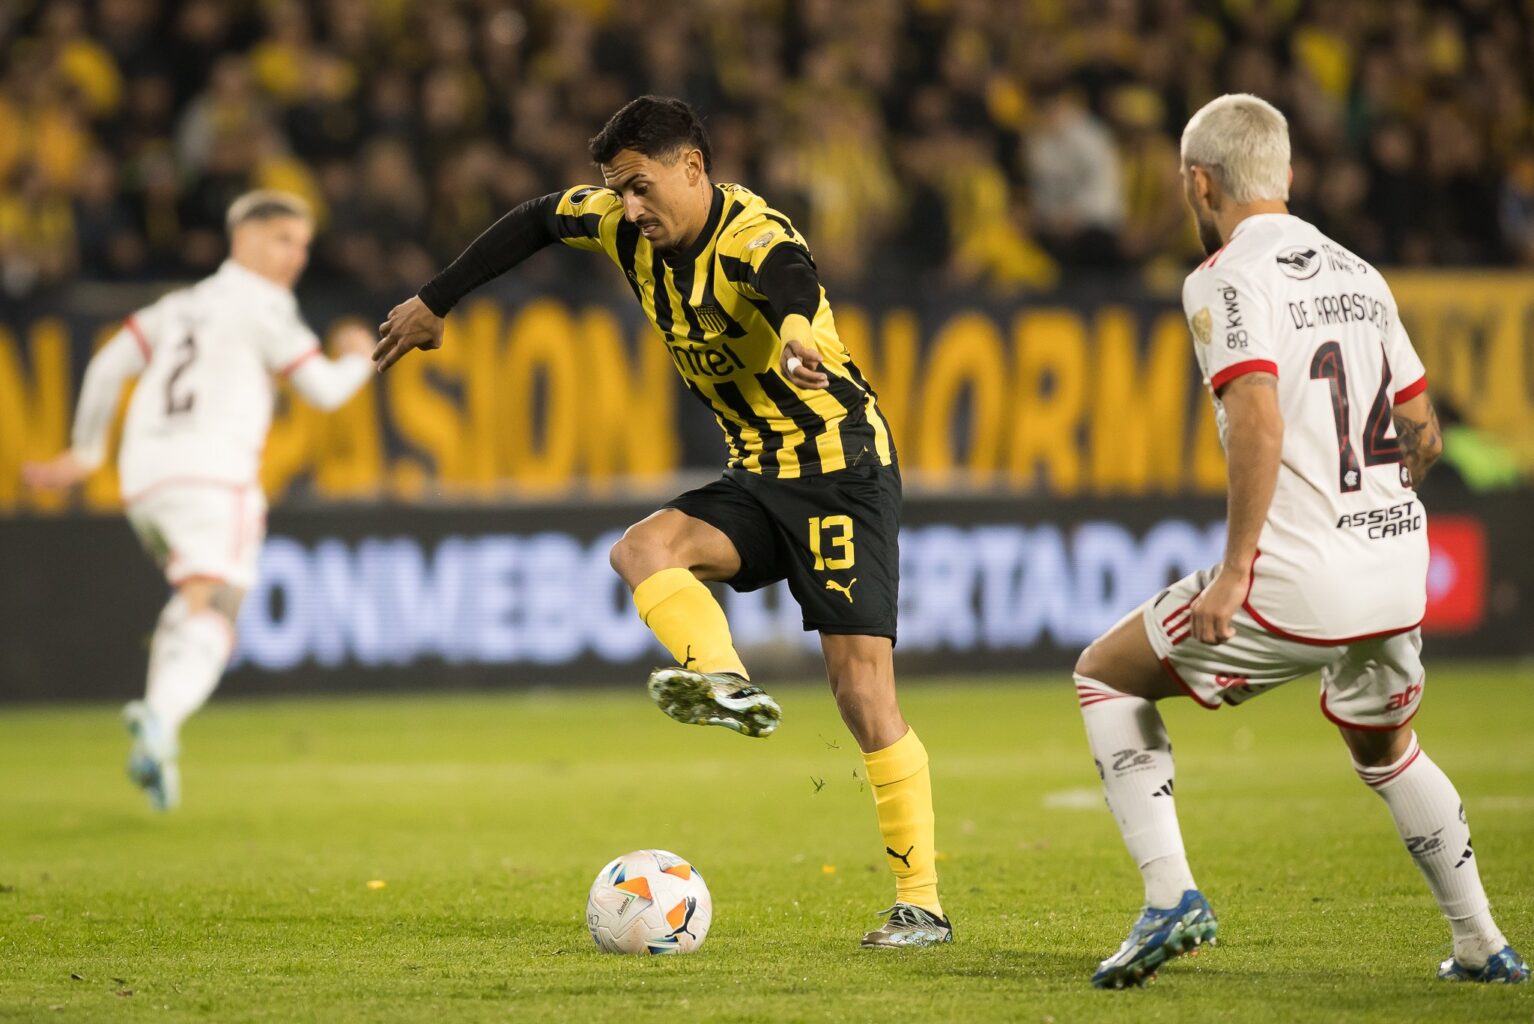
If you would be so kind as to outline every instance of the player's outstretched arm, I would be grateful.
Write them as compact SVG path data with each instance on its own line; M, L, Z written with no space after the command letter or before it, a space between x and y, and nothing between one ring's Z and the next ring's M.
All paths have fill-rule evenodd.
M21 469L21 475L24 482L30 486L44 490L63 490L83 482L95 468L80 460L73 450L67 450L50 459L24 463Z
M784 344L780 356L781 363L780 368L784 375L798 387L814 390L825 389L829 383L829 378L820 368L822 358L813 338L811 322L803 314L792 314L783 321L779 333Z
M323 411L330 411L346 403L372 376L368 356L375 346L370 331L358 324L349 324L336 331L334 338L338 359L307 358L294 368L288 380L307 403Z
M1249 591L1251 566L1276 487L1282 448L1283 422L1278 400L1277 377L1265 372L1249 372L1225 384L1220 395L1227 419L1226 446L1228 473L1227 542L1225 556L1214 581L1195 600L1191 609L1193 634L1203 643L1220 644L1235 636L1231 621Z
M380 339L371 356L379 372L385 371L412 349L434 350L441 347L446 315L468 292L517 265L533 253L558 240L555 216L562 193L556 193L520 204L485 231L456 260L425 285L416 296L396 306L380 326Z
M798 387L816 390L827 388L830 379L820 369L821 355L814 341L812 322L820 303L820 286L815 268L807 253L796 245L779 245L766 259L757 275L757 287L781 318L779 332L783 345L780 355L780 371Z
M380 339L370 355L378 372L382 374L412 349L433 350L441 347L446 318L434 314L417 295L406 300L393 308L379 328Z
M1395 406L1392 415L1404 463L1409 471L1413 487L1419 487L1428 471L1441 455L1443 448L1442 434L1437 415L1426 391Z
M65 489L81 482L104 462L107 436L124 384L142 371L147 364L145 344L127 326L116 334L96 353L87 366L76 408L70 449L49 460L23 464L22 479L31 486L46 489Z

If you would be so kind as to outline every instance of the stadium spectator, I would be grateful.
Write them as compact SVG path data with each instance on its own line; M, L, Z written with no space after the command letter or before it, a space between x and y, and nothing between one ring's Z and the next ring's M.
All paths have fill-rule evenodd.
M1176 287L1201 252L1194 229L1185 214L1178 147L1166 130L1165 103L1157 93L1142 85L1127 85L1115 90L1109 99L1109 114L1118 140L1124 207L1124 222L1119 234L1119 252L1127 264L1145 266L1148 279Z
M183 109L175 129L176 154L183 172L195 175L206 171L210 152L221 136L245 134L269 116L264 103L256 93L247 59L234 54L224 54L213 65L206 88L199 92Z
M1499 211L1502 231L1515 258L1524 265L1534 265L1534 148L1519 154L1512 164L1503 187Z
M118 165L106 149L96 148L86 160L79 178L74 214L79 256L79 271L84 276L106 281L133 277L146 259L142 241L135 229L132 211L122 197Z
M1100 268L1117 264L1117 239L1124 226L1124 196L1113 138L1106 125L1087 109L1079 93L1063 83L1049 83L1038 90L1038 118L1026 141L1026 161L1040 233L1056 256L1067 264Z
M702 6L635 0L624 4L333 0L253 4L231 0L15 0L0 7L0 252L8 294L21 296L83 275L108 278L187 277L207 271L220 208L238 191L261 184L300 190L319 205L338 236L319 245L314 278L392 289L442 253L454 251L485 211L593 175L579 143L622 98L647 90L682 94L711 117L723 179L759 180L816 241L824 277L840 283L926 281L1037 289L1100 267L1134 267L1152 288L1172 285L1193 253L1166 156L1176 145L1167 129L1219 91L1260 92L1289 113L1295 148L1294 208L1379 264L1534 263L1534 16L1526 6L1485 0L1407 0L1387 5L1122 0L1009 8L1001 17L987 0L746 0Z
M24 295L36 288L64 281L75 269L75 226L72 208L66 195L52 184L42 167L35 163L24 163L14 169L4 195L0 197L0 289L10 295Z

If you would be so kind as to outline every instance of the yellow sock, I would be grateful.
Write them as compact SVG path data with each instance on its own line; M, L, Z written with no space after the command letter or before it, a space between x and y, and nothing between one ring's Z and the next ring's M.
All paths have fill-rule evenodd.
M909 729L900 740L883 749L864 754L867 777L873 789L880 829L886 848L886 854L896 878L897 900L915 905L942 916L937 890L937 875L935 865L935 824L927 752L914 731Z
M734 647L724 612L710 591L685 568L673 568L659 571L642 581L634 590L634 600L641 618L682 667L708 673L730 672L747 678L747 673Z

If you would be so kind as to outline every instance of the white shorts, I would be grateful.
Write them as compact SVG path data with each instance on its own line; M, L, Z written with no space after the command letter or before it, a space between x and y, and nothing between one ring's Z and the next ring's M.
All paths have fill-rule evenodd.
M1236 636L1220 645L1206 645L1191 635L1189 606L1215 575L1211 570L1192 573L1156 596L1142 610L1144 624L1153 649L1170 676L1199 704L1210 709L1239 703L1319 669L1321 673L1320 706L1325 716L1338 725L1365 730L1390 730L1408 723L1420 706L1425 678L1420 658L1420 628L1345 645L1324 645L1279 637L1263 629L1243 608L1231 620Z
M193 577L212 578L242 589L248 589L255 581L260 550L265 532L266 502L260 486L170 481L145 491L127 506L127 516L143 547L162 569L173 586Z

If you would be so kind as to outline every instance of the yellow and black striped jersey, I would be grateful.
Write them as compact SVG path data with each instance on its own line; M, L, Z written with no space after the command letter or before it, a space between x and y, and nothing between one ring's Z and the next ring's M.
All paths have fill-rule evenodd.
M799 389L780 373L779 319L759 289L757 276L769 254L783 245L809 249L788 219L750 191L736 184L715 184L710 213L700 236L686 251L658 256L636 226L624 219L622 201L612 189L578 185L559 196L554 228L561 241L575 248L605 252L623 272L646 315L660 333L688 389L711 408L726 436L730 465L768 476L791 478L827 473L872 460L883 466L892 464L897 456L889 427L877 406L875 393L853 362L838 334L823 287L811 325L829 382L825 390Z

